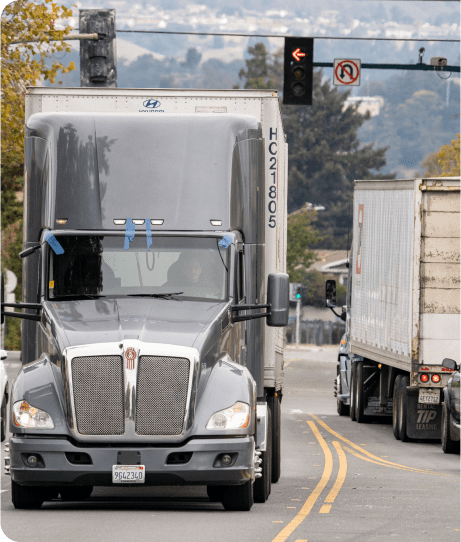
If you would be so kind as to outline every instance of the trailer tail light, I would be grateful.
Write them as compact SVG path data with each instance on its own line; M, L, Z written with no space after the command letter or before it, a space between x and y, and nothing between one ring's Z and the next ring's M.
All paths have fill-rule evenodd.
M429 377L426 373L422 373L420 377L421 381L425 383L429 381Z
M431 378L433 383L438 383L442 380L441 379L440 375L436 374L433 374Z
M164 221L163 219L151 219L151 225L163 225Z

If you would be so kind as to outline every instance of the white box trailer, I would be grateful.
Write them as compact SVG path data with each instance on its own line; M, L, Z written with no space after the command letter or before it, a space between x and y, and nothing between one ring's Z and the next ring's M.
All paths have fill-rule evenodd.
M249 115L254 116L262 125L265 148L265 177L267 185L265 192L265 248L264 265L266 278L272 272L286 273L287 218L288 149L282 123L278 94L275 90L228 90L176 89L70 88L28 87L25 96L25 123L33 113L73 112L90 113L143 113L147 115L209 113ZM283 362L284 328L266 328L264 343L264 387L274 389L277 394L283 393Z
M352 419L362 422L370 415L393 415L395 437L404 440L411 438L440 438L441 420L441 391L452 375L452 371L440 365L445 357L460 361L460 180L457 176L433 179L356 181L354 193L353 236L349 283L350 295L349 307L350 313L349 329L351 373L346 386L350 388L350 412Z

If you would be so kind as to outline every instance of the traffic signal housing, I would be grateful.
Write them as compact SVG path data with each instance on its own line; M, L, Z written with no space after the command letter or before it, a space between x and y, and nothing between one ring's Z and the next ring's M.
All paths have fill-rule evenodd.
M299 300L297 299L302 299L302 292L303 294L302 289L303 289L302 286L298 286L296 290L296 299Z
M115 21L115 9L91 9L86 10L80 10L79 19L79 33L86 34L98 33L99 40L82 40L80 43L80 83L81 87L117 87L116 54L115 40L116 36Z
M303 37L285 37L284 64L284 82L283 103L290 105L312 105L313 65L313 49L314 39Z

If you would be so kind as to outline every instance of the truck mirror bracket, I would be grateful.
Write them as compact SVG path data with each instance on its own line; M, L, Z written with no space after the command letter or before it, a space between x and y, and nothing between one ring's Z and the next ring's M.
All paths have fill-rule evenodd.
M270 310L269 312L264 312L256 314L240 316L231 316L231 323L250 320L270 316L271 314ZM239 305L230 307L231 312L236 312L242 310L247 310L267 308L271 308L271 304L254 304L244 305L243 304Z

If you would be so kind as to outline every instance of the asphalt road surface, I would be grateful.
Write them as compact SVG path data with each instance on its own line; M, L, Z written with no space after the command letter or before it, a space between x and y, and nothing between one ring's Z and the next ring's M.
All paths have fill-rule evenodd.
M1 473L1 524L4 534L12 540L23 542L129 541L133 540L222 542L248 541L257 542L333 542L337 541L376 542L397 540L407 542L460 541L460 456L443 454L439 441L401 443L393 438L391 424L375 423L359 424L337 414L333 386L336 370L336 347L314 348L287 350L285 354L285 391L282 404L283 423L282 444L282 477L278 484L273 485L271 496L265 504L255 504L250 512L227 512L218 504L208 502L205 487L189 488L95 488L90 501L66 503L57 500L45 503L40 511L15 510L11 503L10 478ZM10 382L19 368L19 362L9 357L7 364Z

